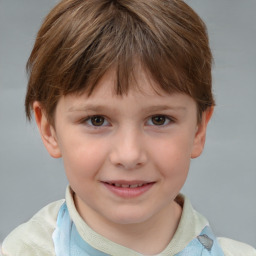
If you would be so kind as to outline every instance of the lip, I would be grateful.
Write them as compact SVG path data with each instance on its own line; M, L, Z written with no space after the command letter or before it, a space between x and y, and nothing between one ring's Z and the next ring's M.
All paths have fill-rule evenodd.
M117 196L119 197L128 199L129 198L133 198L138 197L150 190L151 188L155 183L156 182L150 182L139 180L128 181L120 180L114 180L116 181L112 181L102 182L105 187L111 192ZM118 186L117 186L113 184L118 184Z

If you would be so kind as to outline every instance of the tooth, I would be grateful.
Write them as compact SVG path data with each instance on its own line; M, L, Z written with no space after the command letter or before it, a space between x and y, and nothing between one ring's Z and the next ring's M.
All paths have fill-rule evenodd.
M125 188L134 188L141 187L145 184L144 183L138 184L131 184L133 185L125 184L111 183L108 184L111 184L113 186Z
M129 188L129 185L125 184L122 184L121 187L125 188Z

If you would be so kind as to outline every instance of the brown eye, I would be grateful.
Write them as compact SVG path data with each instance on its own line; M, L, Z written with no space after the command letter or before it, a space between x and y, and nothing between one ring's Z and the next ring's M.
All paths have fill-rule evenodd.
M90 121L93 126L102 126L104 124L105 120L105 118L101 116L94 116L90 118Z
M166 121L166 117L164 116L156 116L152 117L152 123L155 125L164 125Z

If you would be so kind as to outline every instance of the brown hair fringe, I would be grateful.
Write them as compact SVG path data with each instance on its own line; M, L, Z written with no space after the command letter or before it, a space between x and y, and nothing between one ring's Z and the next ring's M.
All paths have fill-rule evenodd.
M117 78L115 88L117 94L127 94L129 89L137 83L130 83L139 61L143 68L159 86L156 90L162 90L167 93L180 92L190 96L197 102L199 120L202 113L210 106L215 105L212 93L212 80L211 76L212 56L205 24L191 8L181 0L63 0L48 14L38 33L35 44L27 64L29 79L25 103L26 113L29 120L31 119L31 109L34 101L40 101L49 120L53 122L56 105L61 96L69 94L87 92L90 96L103 75L111 68L115 69Z

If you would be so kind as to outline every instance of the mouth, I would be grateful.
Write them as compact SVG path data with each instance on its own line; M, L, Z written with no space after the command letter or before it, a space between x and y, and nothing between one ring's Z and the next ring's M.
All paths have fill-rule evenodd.
M138 181L109 181L107 182L103 182L103 183L108 190L112 193L119 197L126 198L132 198L140 196L150 190L155 183L156 182Z
M135 188L144 186L150 183L146 183L130 184L114 183L105 182L108 183L106 184L113 186L123 188Z

